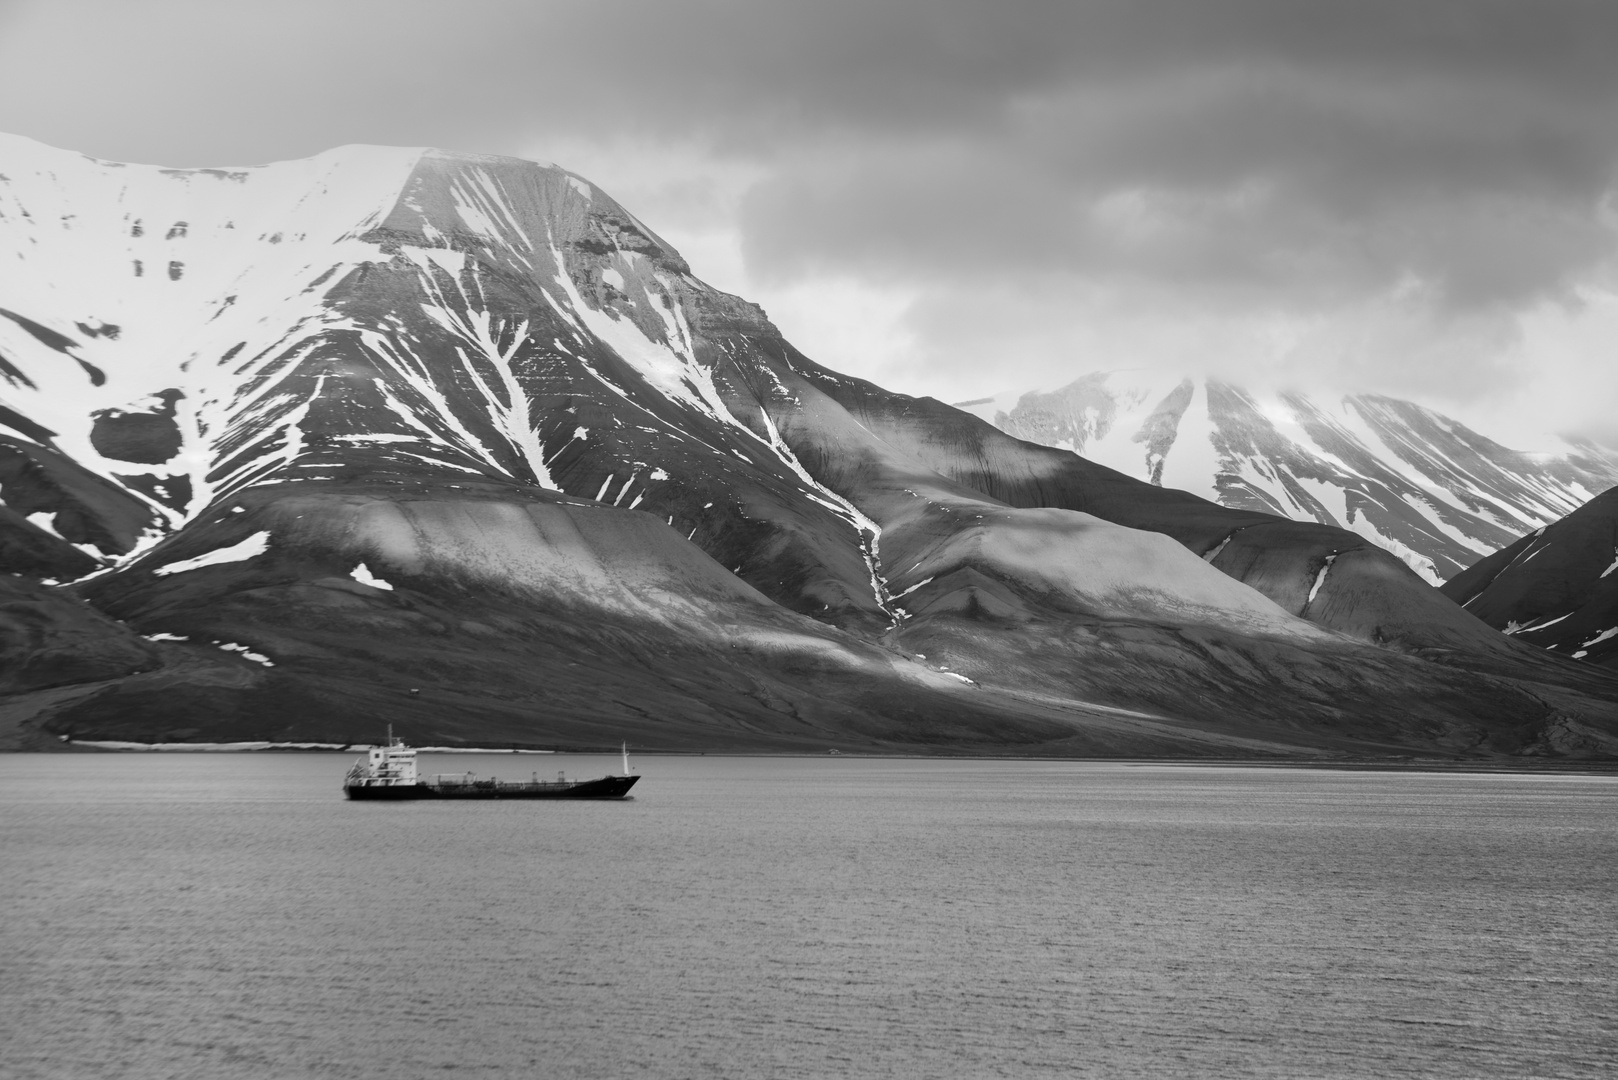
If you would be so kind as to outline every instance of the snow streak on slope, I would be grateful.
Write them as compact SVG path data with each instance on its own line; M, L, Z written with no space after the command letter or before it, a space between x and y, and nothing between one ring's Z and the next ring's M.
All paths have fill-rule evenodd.
M678 317L667 310L673 303L664 280L648 275L655 284L648 292L652 305L667 329L662 341L652 338L636 323L609 310L598 309L586 301L564 271L560 252L555 253L558 270L553 281L568 300L568 308L582 323L585 329L611 348L654 387L668 397L721 423L738 426L720 399L708 372L697 364L691 353L690 334Z
M905 616L904 610L896 605L897 597L892 594L886 577L881 570L880 544L882 529L877 523L858 509L852 502L818 482L804 467L782 438L767 409L760 412L770 448L804 483L812 497L846 520L861 538L862 554L869 572L871 587L876 604L891 618L890 627L897 627Z
M270 535L268 531L260 531L233 545L216 549L199 556L166 564L154 569L154 573L160 576L185 572L211 566L248 560L263 554L268 550Z
M1368 394L1320 404L1299 393L1256 392L1210 380L1164 380L1138 372L1097 372L1082 377L1058 391L1025 393L1009 409L998 399L962 405L1018 438L1066 449L1149 482L1190 491L1234 508L1255 510L1348 528L1394 553L1435 584L1532 529L1560 517L1618 481L1618 454L1593 445L1544 441L1550 452L1526 453L1506 448L1446 417L1408 402Z

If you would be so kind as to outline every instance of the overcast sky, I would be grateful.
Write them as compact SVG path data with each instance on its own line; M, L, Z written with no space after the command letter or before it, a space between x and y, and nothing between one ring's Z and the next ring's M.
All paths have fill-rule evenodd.
M1360 389L1409 396L1455 413L1510 445L1515 431L1585 431L1618 440L1618 4L1603 0L747 0L584 2L533 0L0 0L0 128L103 158L178 166L246 164L303 156L346 142L435 146L553 160L596 181L684 251L700 277L761 303L792 340L818 361L904 391L952 400L1057 385L1092 369L1147 367L1313 390Z

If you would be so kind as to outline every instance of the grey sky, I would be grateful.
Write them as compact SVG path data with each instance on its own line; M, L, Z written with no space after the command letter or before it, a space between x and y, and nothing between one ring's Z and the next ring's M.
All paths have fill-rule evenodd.
M505 0L233 3L222 0L0 2L0 128L108 158L175 165L242 164L306 155L343 142L420 144L548 158L593 177L686 250L699 274L760 301L815 358L904 390L954 397L1056 384L1094 367L1162 366L1406 394L1480 418L1532 412L1532 426L1608 431L1618 377L1609 371L1618 208L1618 6L1607 2L1460 0L1105 0L1101 2L869 0L552 3Z

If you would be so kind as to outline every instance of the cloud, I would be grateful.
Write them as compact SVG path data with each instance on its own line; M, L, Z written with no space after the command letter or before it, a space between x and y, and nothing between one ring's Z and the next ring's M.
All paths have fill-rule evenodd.
M1271 63L1271 68L1172 73L1145 85L1075 84L1017 106L995 130L870 136L851 132L806 154L783 150L787 163L748 203L751 255L764 269L791 274L829 262L863 261L876 271L947 275L968 260L941 257L949 244L1002 268L1014 262L1207 290L1214 296L1329 304L1391 288L1412 277L1432 286L1435 299L1460 308L1528 301L1563 292L1611 253L1614 234L1607 205L1618 144L1618 111L1515 98L1500 86L1455 87L1414 72L1399 86L1375 70L1347 80Z
M968 379L1000 341L999 371L1053 372L1105 353L1321 374L1377 385L1509 384L1531 311L1574 310L1591 289L1608 289L1618 232L1618 5L1588 0L1360 0L1350 5L1271 0L631 0L616 2L365 0L220 5L211 0L37 0L0 6L0 127L107 157L180 165L238 163L301 155L353 140L549 156L596 179L677 243L688 237L726 280L800 319L822 310L838 327L815 337L843 351L864 325L885 348L862 361L947 388ZM862 289L903 300L887 317L849 299Z

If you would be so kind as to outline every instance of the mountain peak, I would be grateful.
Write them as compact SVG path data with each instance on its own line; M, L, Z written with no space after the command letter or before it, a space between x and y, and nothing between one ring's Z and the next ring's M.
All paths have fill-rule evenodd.
M1179 488L1231 507L1349 528L1397 555L1435 584L1520 535L1564 515L1618 481L1618 454L1590 443L1534 453L1514 450L1432 409L1386 395L1364 393L1319 400L1297 390L1246 388L1225 380L1134 371L1089 372L1055 391L1033 392L969 404L968 409L1018 438L1065 449L1156 485Z

